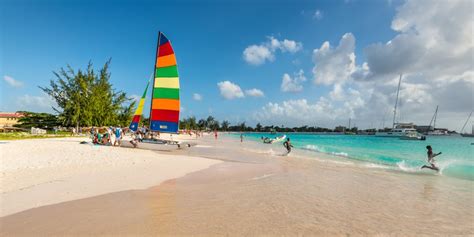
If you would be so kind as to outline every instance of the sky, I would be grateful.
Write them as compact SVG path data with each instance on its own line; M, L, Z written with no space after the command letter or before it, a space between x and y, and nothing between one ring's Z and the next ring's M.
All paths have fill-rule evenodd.
M54 102L37 87L47 86L54 77L53 72L70 64L74 69L85 68L90 60L98 69L111 57L111 80L115 89L125 91L131 98L139 98L153 72L158 31L163 31L172 43L178 63L181 88L181 117L195 116L201 118L211 115L218 119L238 123L293 126L305 125L327 127L347 125L350 117L353 125L363 128L391 127L395 99L400 73L402 77L397 121L428 125L438 104L439 108L437 126L459 131L474 106L474 76L473 3L467 0L436 1L388 0L256 1L124 1L112 1L0 0L0 58L1 94L0 111L18 111L53 112Z

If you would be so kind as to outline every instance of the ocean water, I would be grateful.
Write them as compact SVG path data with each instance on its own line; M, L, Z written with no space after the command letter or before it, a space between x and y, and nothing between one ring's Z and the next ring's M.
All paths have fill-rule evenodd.
M435 153L442 152L442 154L435 159L442 175L463 179L474 180L474 144L474 139L458 136L428 136L426 141L417 141L401 140L397 138L388 138L372 136L354 135L327 135L309 134L287 133L287 137L291 138L291 141L295 149L307 151L305 154L310 154L324 153L331 156L323 156L329 159L333 158L339 162L341 157L344 159L364 162L368 168L378 168L397 169L406 172L420 172L420 166L427 164L426 146L431 145ZM245 140L252 140L260 143L260 137L271 137L280 136L284 134L253 133L244 133ZM267 145L274 148L281 147L281 143ZM240 134L234 134L229 135L238 137Z

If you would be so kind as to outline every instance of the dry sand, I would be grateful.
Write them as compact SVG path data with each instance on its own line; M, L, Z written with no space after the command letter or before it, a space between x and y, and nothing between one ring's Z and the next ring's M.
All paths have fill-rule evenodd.
M0 235L9 236L62 235L99 235L142 236L173 235L232 236L293 236L297 235L338 236L474 236L474 190L472 181L454 179L433 174L413 174L380 169L369 169L362 164L350 163L321 155L300 156L296 150L287 157L279 156L283 151L281 145L272 146L226 139L208 137L199 140L199 146L175 151L172 158L149 151L140 151L140 157L153 156L152 160L160 158L160 162L141 162L142 158L125 158L136 154L136 150L101 147L82 151L99 156L92 160L108 160L107 164L98 165L85 163L75 170L68 170L75 179L65 179L64 184L53 182L48 183L75 193L77 199L82 188L95 188L96 196L32 209L0 218ZM188 165L188 162L197 162L192 167L213 165L209 168L167 181L156 180L157 186L143 185L148 176L168 173L170 178L179 176L177 168ZM27 200L42 198L43 206L47 198L40 195L61 195L64 191L39 183L36 193L21 193L9 200L8 204L14 204L15 197ZM62 168L66 174L68 169L58 165L59 169L49 174L45 172L35 177L59 175ZM124 156L123 160L113 156L101 157L118 152ZM123 189L107 190L109 182ZM113 166L109 174L107 170L102 166ZM79 146L75 140L70 149ZM185 157L207 157L212 160ZM30 175L34 177L34 172L29 170Z
M159 153L155 151L85 144L78 143L88 138L78 138L45 139L10 141L1 141L0 148L0 217L37 207L125 190L143 189L157 185L166 180L176 178L195 171L206 168L220 161L181 155L171 155ZM174 136L174 140L184 140L188 136Z

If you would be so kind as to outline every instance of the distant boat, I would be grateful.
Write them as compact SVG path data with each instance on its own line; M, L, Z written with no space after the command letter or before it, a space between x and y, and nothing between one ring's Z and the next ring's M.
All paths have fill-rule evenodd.
M433 136L448 136L450 135L447 130L443 129L436 129L436 121L438 113L438 110L439 106L437 106L434 114L430 122L429 127L429 131L428 131L424 134L428 135ZM433 128L431 131L431 126L433 123Z
M376 131L375 136L380 137L395 137L399 138L403 136L411 135L415 133L419 135L415 128L415 125L411 123L396 123L396 116L399 97L400 88L402 77L401 73L400 76L398 86L396 99L394 109L393 121L392 125L392 129L388 131L377 132ZM414 140L412 139L406 139L409 140Z
M471 130L471 134L467 133L463 133L465 127L469 121L471 116L473 112L471 110L471 112L468 117L468 118L463 126L461 130L461 136L466 137L474 137L474 125L471 126L472 132Z
M409 131L411 132L406 132L405 135L401 136L400 139L403 140L426 140L426 136L422 135L415 131Z

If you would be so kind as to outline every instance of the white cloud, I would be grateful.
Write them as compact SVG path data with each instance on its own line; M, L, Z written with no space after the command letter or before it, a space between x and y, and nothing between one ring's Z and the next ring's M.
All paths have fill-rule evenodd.
M248 63L254 65L260 65L264 63L266 62L264 61L273 61L274 59L274 55L272 51L268 48L264 46L251 45L244 50L243 55L244 60Z
M367 56L367 61L371 74L369 79L378 79L385 74L392 75L396 74L423 73L427 77L437 77L441 75L456 75L474 69L474 62L471 57L474 53L474 42L472 32L473 27L472 12L472 2L463 0L443 1L414 1L410 0L400 7L391 25L392 29L400 33L386 43L378 43L370 45L365 49Z
M332 48L328 41L324 42L319 49L315 49L313 52L313 61L316 65L313 69L314 81L317 84L331 85L335 83L343 83L349 79L352 73L356 70L354 49L355 47L355 37L350 33L345 33L342 37L337 48Z
M280 50L281 48L282 52L286 52L295 53L301 50L302 48L302 43L290 40L284 39L281 43Z
M280 103L274 103L270 102L264 106L258 111L254 113L254 119L260 121L265 120L277 124L282 123L291 126L309 125L328 126L334 126L343 123L350 117L354 118L356 111L364 107L365 103L358 91L351 89L349 89L347 93L348 100L342 104L338 104L324 97L320 97L316 102L312 103L305 99L291 100L287 100Z
M399 102L399 108L396 120L403 122L414 122L420 125L428 124L438 104L440 109L438 116L437 127L444 127L458 130L469 113L474 107L474 62L472 58L474 51L472 7L468 1L417 1L407 0L398 10L392 22L392 29L399 33L386 43L376 43L363 48L368 62L356 65L355 48L355 37L349 33L343 36L338 46L332 47L327 41L312 53L315 65L313 69L314 83L331 87L330 91L316 101L306 100L289 100L269 103L255 113L256 119L265 119L277 123L300 125L325 125L330 127L340 124L346 124L349 117L361 127L391 127L393 108L395 101L399 75L403 73Z
M252 97L264 97L264 95L263 91L262 91L258 89L255 88L247 90L246 89L245 94Z
M317 9L313 15L313 18L319 20L323 18L323 13L322 11L318 9L318 11Z
M40 96L34 96L27 94L24 95L19 97L17 102L17 106L18 106L17 110L22 110L36 112L53 112L53 111L52 107L57 105L56 104L49 96L45 94Z
M282 52L296 53L302 49L302 43L291 40L285 39L281 41L273 37L268 37L268 41L264 42L259 45L251 45L246 48L243 52L243 59L248 63L252 65L259 65L263 64L267 61L271 62L275 60L275 53L278 49Z
M299 72L294 74L293 79L289 74L285 73L282 78L282 82L280 87L282 92L298 92L303 90L303 86L301 84L307 80L305 76L304 77L304 72L305 71L301 70Z
M198 94L199 93L194 93L193 95L193 99L197 101L201 101L203 99L202 95Z
M440 126L450 127L452 129L458 128L459 119L474 108L474 62L471 57L474 53L474 42L472 32L474 25L472 18L472 4L468 1L459 0L447 1L419 1L407 0L398 10L392 22L391 28L398 33L394 38L385 43L376 43L364 48L368 60L353 73L352 77L362 87L372 90L372 97L367 99L369 104L374 110L393 107L399 74L404 74L400 93L402 121L419 121L424 124L428 123L436 105L440 105ZM382 106L379 101L385 101ZM387 114L391 113L389 108Z
M18 88L23 86L23 82L16 80L12 77L5 75L3 78L6 83L12 87Z
M239 86L229 81L225 81L217 83L217 85L219 88L221 96L228 100L239 98L243 98L244 97L244 93L243 92Z

